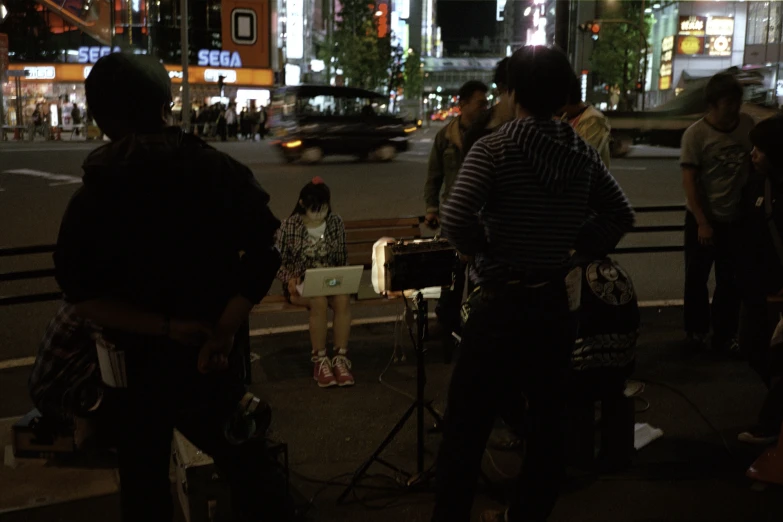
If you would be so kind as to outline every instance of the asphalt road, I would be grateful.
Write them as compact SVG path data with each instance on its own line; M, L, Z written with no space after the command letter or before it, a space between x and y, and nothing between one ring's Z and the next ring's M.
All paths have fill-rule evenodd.
M233 142L214 145L250 166L262 186L272 195L271 207L278 216L288 215L295 204L300 188L315 175L323 177L332 189L334 210L347 220L417 215L423 214L422 189L426 174L426 164L435 128L423 130L415 135L411 150L390 163L362 163L350 158L331 158L316 166L283 163L267 142ZM47 142L19 143L0 143L0 246L9 247L55 242L60 220L70 198L81 184L81 163L89 151L100 144L82 142L58 143ZM614 161L611 170L635 206L674 205L683 203L675 150L637 147L629 158ZM641 300L652 301L680 299L682 284L682 254L623 255L619 258L634 278ZM10 307L0 310L0 361L33 355L46 322L56 307L54 303ZM12 259L0 258L0 272L44 267L50 264L50 256L44 255ZM1 283L0 296L54 289L53 281L34 282ZM650 234L646 236L629 236L622 244L639 245L681 244L681 234ZM681 223L681 215L640 215L639 223L672 224ZM297 313L265 318L264 326L301 321Z

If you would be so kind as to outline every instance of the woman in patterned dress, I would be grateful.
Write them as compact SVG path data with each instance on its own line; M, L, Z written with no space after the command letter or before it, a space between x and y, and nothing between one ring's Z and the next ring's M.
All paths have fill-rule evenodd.
M332 212L330 201L330 190L321 178L316 177L301 190L297 203L290 217L283 221L278 236L278 245L283 261L277 277L283 282L284 294L290 303L308 308L310 313L309 326L314 366L314 378L320 387L349 386L354 385L354 379L350 371L351 364L347 356L347 344L349 339L351 322L350 295L305 298L300 295L305 271L313 268L343 266L347 265L347 252L344 223L340 217ZM332 359L326 355L328 308L333 310L334 347Z

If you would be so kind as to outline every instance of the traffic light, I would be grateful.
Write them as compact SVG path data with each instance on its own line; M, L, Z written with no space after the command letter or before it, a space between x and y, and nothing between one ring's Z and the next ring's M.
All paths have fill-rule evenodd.
M596 22L590 21L579 25L579 29L584 32L590 33L593 40L597 40L599 36L601 28L600 24Z
M637 81L635 85L635 88L636 92L643 92L643 86L642 82L638 81Z

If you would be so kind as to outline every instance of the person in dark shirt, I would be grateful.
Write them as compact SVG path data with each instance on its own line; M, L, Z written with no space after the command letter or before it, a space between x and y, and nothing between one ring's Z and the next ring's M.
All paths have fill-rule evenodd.
M767 306L767 295L783 295L783 194L783 154L780 147L783 142L783 117L778 116L760 122L749 134L754 148L751 153L753 168L744 191L741 206L741 223L737 230L738 251L737 255L739 284L742 294L742 306L740 316L740 344L752 367L763 379L769 390L759 413L757 424L738 435L740 441L753 444L768 444L777 440L783 420L783 347L770 345L777 318L771 318Z
M576 336L575 292L568 293L565 279L571 268L571 249L581 257L605 256L633 226L634 216L628 201L594 149L587 145L567 123L553 120L554 113L567 102L569 85L574 73L565 55L556 49L529 46L516 51L509 62L509 86L514 95L517 119L477 142L470 151L440 213L443 235L462 254L475 258L470 277L480 286L467 301L460 354L451 377L443 439L437 459L437 491L433 522L468 522L482 456L494 421L504 402L527 398L528 433L525 464L508 512L485 512L483 522L546 520L555 504L565 468L562 424L565 408L567 374Z
M453 185L467 151L464 142L467 132L481 117L482 113L486 112L488 87L482 82L473 80L465 83L458 91L460 114L436 134L428 161L427 174L424 190L424 198L426 206L425 223L434 230L439 227L439 210L441 203L447 201ZM467 261L463 259L455 263L453 284L451 288L443 288L435 312L442 329L442 338L447 359L451 357L454 342L452 332L458 333L460 329L459 311L465 290Z
M171 84L165 69L151 57L116 53L100 59L85 82L89 111L112 142L93 151L84 162L84 185L74 194L63 219L54 258L58 283L78 314L102 328L105 344L124 361L112 417L117 434L122 517L125 522L172 520L173 509L168 476L172 435L175 427L201 450L211 455L225 474L238 510L246 520L285 519L285 485L263 443L232 444L224 428L245 392L241 382L241 355L232 350L233 340L253 305L261 300L271 286L281 260L273 241L279 222L268 208L269 195L261 189L249 169L180 129L167 127L171 105Z

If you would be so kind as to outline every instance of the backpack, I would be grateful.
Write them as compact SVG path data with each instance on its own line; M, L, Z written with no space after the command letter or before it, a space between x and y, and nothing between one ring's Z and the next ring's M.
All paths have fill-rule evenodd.
M615 260L607 258L583 264L580 317L578 335L572 355L572 369L578 371L601 369L614 369L628 375L633 372L636 344L639 336L640 318L637 297L632 281L623 268Z

